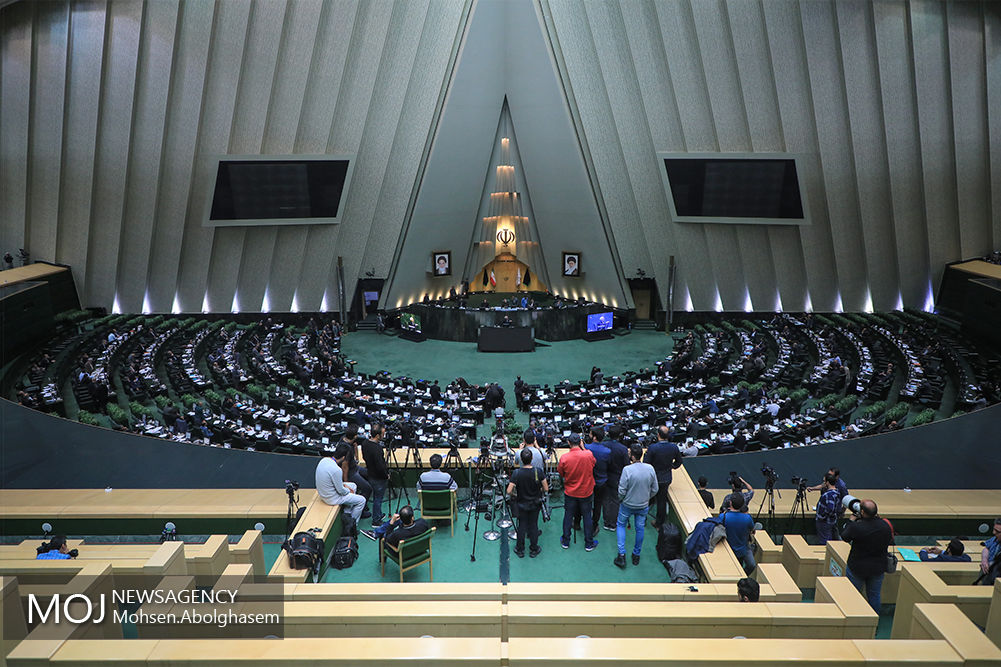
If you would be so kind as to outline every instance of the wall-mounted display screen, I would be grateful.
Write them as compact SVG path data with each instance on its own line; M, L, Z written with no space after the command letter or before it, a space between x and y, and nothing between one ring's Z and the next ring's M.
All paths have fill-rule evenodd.
M348 178L350 161L346 159L266 159L226 160L218 161L214 191L208 218L209 225L256 224L307 224L313 222L333 222L338 218Z
M756 157L752 153L742 157L718 156L688 156L675 154L663 159L671 202L672 214L680 222L726 222L742 224L760 222L795 224L805 222L804 209L796 160L788 157Z

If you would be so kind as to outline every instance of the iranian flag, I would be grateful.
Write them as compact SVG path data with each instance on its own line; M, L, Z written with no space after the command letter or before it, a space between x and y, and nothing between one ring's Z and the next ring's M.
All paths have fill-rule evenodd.
M489 279L491 286L492 286L496 287L497 283L497 281L493 270L491 270L490 274Z

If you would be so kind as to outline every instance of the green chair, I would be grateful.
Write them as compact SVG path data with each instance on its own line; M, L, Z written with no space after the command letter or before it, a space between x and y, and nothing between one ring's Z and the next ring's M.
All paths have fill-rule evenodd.
M457 511L456 490L417 490L420 502L420 516L426 520L445 519L450 520L450 535L454 537L454 527Z
M388 559L396 563L400 569L400 580L402 584L404 572L425 563L429 564L430 578L433 582L432 539L436 529L433 527L422 534L405 540L401 540L396 547L386 544L385 540L380 540L380 553L381 575L385 577L385 564Z

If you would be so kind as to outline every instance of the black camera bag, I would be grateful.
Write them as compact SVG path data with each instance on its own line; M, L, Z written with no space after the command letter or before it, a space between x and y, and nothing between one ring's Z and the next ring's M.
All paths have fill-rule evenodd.
M323 559L324 549L324 541L308 531L297 533L284 544L283 548L289 553L289 566L296 570L309 569L318 573Z
M352 537L341 537L336 543L331 556L330 566L338 570L350 568L358 557L358 547L357 540Z

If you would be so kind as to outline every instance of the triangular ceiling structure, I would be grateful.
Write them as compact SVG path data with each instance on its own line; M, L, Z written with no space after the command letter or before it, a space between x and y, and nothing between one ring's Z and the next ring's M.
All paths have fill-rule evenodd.
M412 213L403 227L381 303L382 308L397 308L421 300L424 294L442 297L468 279L472 290L478 289L481 258L473 251L483 236L482 194L493 186L498 135L498 118L509 112L510 125L517 126L519 190L531 204L531 241L537 244L538 259L527 262L533 275L546 276L545 285L554 292L574 298L581 296L625 309L632 305L607 221L603 220L562 82L543 24L532 0L477 0L465 29L437 127L432 129L431 150L419 173ZM431 268L434 253L451 252L451 275L440 276ZM563 276L563 252L577 253L581 261L577 277Z
M545 291L550 283L546 264L540 243L522 166L515 132L506 98L498 122L489 172L481 195L478 219L473 225L472 239L461 279L469 281L473 290L483 289L504 292L529 290ZM477 284L475 279L481 272L486 279ZM496 273L495 280L490 282L489 273Z

